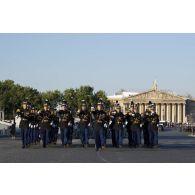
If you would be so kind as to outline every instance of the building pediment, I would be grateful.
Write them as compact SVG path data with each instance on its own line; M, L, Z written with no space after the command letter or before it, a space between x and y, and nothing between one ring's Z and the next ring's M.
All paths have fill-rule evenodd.
M151 90L149 91L135 95L136 96L127 97L129 98L124 99L124 102L129 103L129 101L134 101L138 103L138 102L143 103L148 103L148 101L159 102L179 102L183 103L185 102L185 98L170 93L164 92L157 90Z

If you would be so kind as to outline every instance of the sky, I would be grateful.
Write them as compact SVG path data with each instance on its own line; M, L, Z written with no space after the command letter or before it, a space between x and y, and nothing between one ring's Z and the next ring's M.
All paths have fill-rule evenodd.
M139 92L150 89L154 80L157 80L160 89L173 91L178 94L183 95L190 94L195 96L195 34L0 34L0 80L10 79L21 85L32 87L42 91L58 89L62 91L68 88L75 88L84 85L89 85L94 87L96 91L102 89L110 96L120 89Z

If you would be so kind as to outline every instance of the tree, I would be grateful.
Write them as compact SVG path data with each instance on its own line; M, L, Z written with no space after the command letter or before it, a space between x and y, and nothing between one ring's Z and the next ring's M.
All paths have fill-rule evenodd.
M20 107L22 102L25 98L29 98L29 101L33 104L37 106L40 105L41 101L41 97L39 92L37 90L30 87L23 87L19 85L14 83L14 81L10 80L0 81L0 107L4 110L5 114L5 118L10 119L12 119L15 115L15 113L16 109Z
M85 100L87 104L88 108L91 107L94 101L94 88L90 86L82 86L78 89L76 89L77 101L78 107L82 106L81 105L82 100Z
M95 106L97 104L100 99L102 99L105 105L105 108L108 109L109 109L110 105L110 102L107 98L106 93L102 90L100 90L96 92L95 95Z
M42 92L41 94L42 98L42 102L43 102L47 99L50 103L52 107L55 107L57 104L58 103L62 100L63 96L63 94L58 90L53 90L55 91L50 91Z
M66 89L63 94L63 96L64 100L68 102L68 104L69 108L73 111L71 112L75 112L78 108L78 104L77 101L78 103L76 91L72 88L68 89Z
M74 114L81 106L82 99L83 100L85 100L87 104L88 108L89 108L96 105L100 98L103 100L107 109L109 106L109 102L107 99L105 92L101 90L95 93L94 92L94 88L90 86L81 86L80 88L74 89L73 88L67 89L62 93L58 90L42 92L42 93L37 90L30 87L27 87L16 84L11 80L7 80L3 81L0 81L0 108L4 110L6 119L12 119L15 115L15 113L16 109L21 107L22 101L26 98L28 98L29 102L35 107L40 110L45 99L47 99L50 103L52 107L55 107L63 98L67 101L70 108L73 112Z

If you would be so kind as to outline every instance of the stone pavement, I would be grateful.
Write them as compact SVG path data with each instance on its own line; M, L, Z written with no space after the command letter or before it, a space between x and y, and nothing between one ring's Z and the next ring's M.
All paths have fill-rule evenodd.
M59 139L57 146L52 145L45 149L40 146L33 146L28 149L21 149L21 139L12 140L9 138L0 138L0 162L3 163L195 163L195 137L190 137L187 133L179 132L176 130L166 130L165 132L161 132L159 136L159 141L160 147L156 149L138 148L140 149L131 149L126 146L122 149L118 149L112 148L110 144L111 140L108 140L108 146L105 150L100 152L96 152L93 145L89 148L85 149L80 147L80 140L74 140L74 145L70 148L65 149L61 147ZM93 144L94 140L91 140L91 144ZM127 143L127 140L124 141Z

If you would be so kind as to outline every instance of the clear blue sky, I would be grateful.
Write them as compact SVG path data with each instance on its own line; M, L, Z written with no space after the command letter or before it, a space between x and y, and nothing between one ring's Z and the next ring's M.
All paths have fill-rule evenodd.
M195 34L0 34L0 80L11 79L20 84L34 87L41 91L53 89L65 90L65 88L78 87L81 85L91 85L97 90L101 89L105 90L108 94L112 94L116 91L122 88L127 90L140 91L146 90L151 87L153 80L157 80L160 88L164 90L172 90L179 94L184 94L189 93L195 96Z

